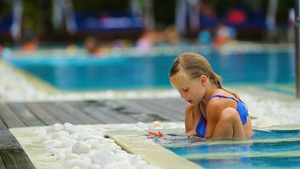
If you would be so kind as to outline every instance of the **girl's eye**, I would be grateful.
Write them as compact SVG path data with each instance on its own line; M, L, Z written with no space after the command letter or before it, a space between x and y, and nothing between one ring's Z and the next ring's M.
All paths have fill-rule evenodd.
M190 89L184 89L185 93L186 92Z

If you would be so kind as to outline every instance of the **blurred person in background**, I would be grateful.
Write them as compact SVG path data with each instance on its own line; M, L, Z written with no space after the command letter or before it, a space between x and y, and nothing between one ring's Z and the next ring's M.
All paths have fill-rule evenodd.
M86 38L84 42L84 45L87 52L92 55L96 57L100 57L101 55L101 51L99 47L99 43L98 40L94 37L90 36Z

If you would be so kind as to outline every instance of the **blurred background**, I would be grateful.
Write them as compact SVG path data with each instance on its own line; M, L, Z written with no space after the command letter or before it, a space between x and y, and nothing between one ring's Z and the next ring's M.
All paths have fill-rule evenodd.
M250 0L154 0L91 0L87 1L79 0L0 0L0 52L2 60L40 79L61 90L87 90L171 88L168 79L168 72L174 59L183 52L194 52L202 54L208 59L216 73L220 74L225 84L245 84L249 85L258 84L268 85L267 89L280 91L291 95L295 95L295 50L294 46L295 36L295 16L294 11L295 1L275 0L254 1Z
M225 27L232 30L228 36L237 40L249 41L270 42L274 43L281 42L292 42L294 37L288 35L293 32L292 27L294 23L290 20L293 14L294 1L274 0L257 1L245 0L226 0L222 1L214 0L166 0L162 1L156 0L94 0L90 1L74 0L0 0L0 43L4 46L17 46L33 41L40 45L55 44L81 43L91 36L105 44L118 39L125 39L134 43L144 35L148 33L158 37L152 40L156 43L165 42L175 43L181 40L195 41L202 40L208 40L201 36L206 30L213 41L218 34L217 32Z

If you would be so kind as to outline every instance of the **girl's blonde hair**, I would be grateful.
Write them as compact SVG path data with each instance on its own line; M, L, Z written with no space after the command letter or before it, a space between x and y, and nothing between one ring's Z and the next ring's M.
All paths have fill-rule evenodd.
M169 74L169 78L177 73L182 69L185 70L191 79L197 78L201 76L201 75L205 75L216 87L224 90L235 96L236 98L240 100L239 96L236 94L223 88L221 84L222 82L221 78L213 71L209 63L206 58L199 54L195 53L183 53L176 59L175 60Z

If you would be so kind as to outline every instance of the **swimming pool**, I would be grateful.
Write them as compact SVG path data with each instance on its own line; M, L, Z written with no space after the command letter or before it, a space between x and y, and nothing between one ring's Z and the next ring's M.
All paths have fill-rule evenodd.
M243 141L231 140L217 140L208 142L206 141L188 142L188 141L172 143L162 144L165 147L178 155L208 169L221 168L296 168L300 167L300 130L270 130L272 131L254 130L255 135L252 139Z
M116 57L94 58L86 56L82 57L67 57L57 54L53 57L46 57L42 55L37 55L33 57L14 57L8 61L14 66L20 69L24 70L61 90L112 90L117 89L121 90L126 89L148 89L171 88L168 78L168 74L174 60L180 53L172 53L168 54L164 53L153 56L147 56L128 54L120 55ZM294 51L289 49L285 50L269 50L237 51L224 53L213 50L204 50L200 50L193 51L203 55L207 58L215 72L221 76L225 85L236 84L291 84L295 82L295 78Z
M252 169L256 168L263 169L285 168L294 169L300 167L300 126L280 126L274 127L275 126L267 128L255 127L255 136L251 139L240 140L226 139L217 139L208 141L200 140L193 138L179 137L179 139L170 138L165 138L153 139L154 143L166 148L166 151L169 151L190 162L206 169L225 169L223 168L238 169L243 168ZM164 152L161 148L154 150L143 150L143 147L151 146L152 144L145 141L141 141L139 134L130 134L126 133L127 135L128 136L119 132L110 134L118 143L132 152L138 153L145 157L148 157L157 159L162 158L170 163L169 157L162 157ZM160 130L171 135L176 136L180 135L179 129L177 131ZM162 161L162 166L169 166ZM159 157L152 157L151 153ZM176 162L177 157L172 156ZM142 146L137 146L138 144L142 144Z

